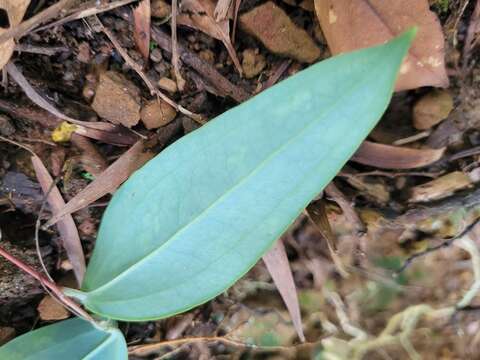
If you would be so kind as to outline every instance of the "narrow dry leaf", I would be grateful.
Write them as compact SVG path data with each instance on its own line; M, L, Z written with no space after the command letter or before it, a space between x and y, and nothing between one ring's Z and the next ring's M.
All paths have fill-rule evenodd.
M61 219L58 223L57 227L61 237L63 246L72 265L78 284L81 284L84 276L86 267L85 263L85 259L80 239L77 229L72 217L70 215ZM40 158L36 156L31 156L32 164L36 174L38 181L41 186L44 193L48 194L47 201L50 206L53 215L58 214L65 204L60 192L56 186L51 187L53 182L53 180Z
M262 258L289 312L296 331L301 341L304 342L305 338L303 331L300 310L296 288L290 266L282 239L280 238L275 244Z
M231 42L230 35L229 21L228 19L218 22L215 21L214 17L215 5L212 0L186 0L182 2L182 11L186 11L177 16L177 23L186 26L202 31L210 36L223 42L238 72L242 75L242 69L235 50Z
M455 192L473 186L473 181L468 175L460 171L455 171L423 184L412 187L410 190L411 195L409 199L410 202L426 202L441 199L450 196Z
M364 141L357 151L352 157L351 160L365 165L386 169L409 169L421 167L429 165L435 162L441 158L446 148L436 149L420 149L401 147Z
M232 2L234 0L218 0L214 11L214 18L216 22L220 22L228 18L229 9L231 8Z
M80 121L72 118L65 115L57 109L40 95L30 84L19 69L11 62L9 62L4 67L8 73L22 89L29 99L33 102L38 106L52 114L61 119L66 120L74 124L81 125L89 127L103 127L106 125L98 125L99 123L92 123L84 121ZM99 126L94 126L96 124Z
M133 11L134 27L134 37L137 47L147 63L149 58L150 42L151 12L150 0L142 0L138 5Z
M83 208L107 194L112 193L135 171L143 165L155 155L149 152L144 152L144 142L140 140L121 156L93 181L86 188L81 191L57 212L55 212L53 216L45 225L46 228L58 222L65 216Z
M326 212L325 201L322 199L311 203L307 206L306 211L309 218L322 236L326 240L329 251L337 270L342 277L347 278L349 275L344 266L340 258L337 253L337 239L331 228L331 226Z
M383 1L383 0L315 0L315 9L330 49L333 55L384 43L413 26L418 26L418 33L406 59L403 63L396 86L397 91L426 86L448 87L449 82L445 69L444 52L444 39L441 26L436 16L429 8L428 0Z
M8 21L10 26L8 29L0 28L0 35L7 32L9 29L13 28L20 23L28 7L30 0L0 0L0 9L4 9L8 17ZM13 39L9 39L4 42L0 43L0 70L7 64L11 57L13 53L15 47L15 43Z

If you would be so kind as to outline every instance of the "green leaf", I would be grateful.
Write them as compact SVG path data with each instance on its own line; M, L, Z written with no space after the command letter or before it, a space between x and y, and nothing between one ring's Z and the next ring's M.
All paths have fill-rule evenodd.
M95 313L121 320L143 320L167 317L201 304L221 293L248 271L340 169L375 125L388 105L400 64L415 34L413 30L384 45L332 58L312 66L214 119L199 129L182 138L162 152L133 175L114 195L103 218L94 252L83 285L85 306Z
M41 328L14 339L0 348L0 359L11 360L50 360L57 359L80 360L106 360L111 359L120 360L128 358L128 352L125 340L121 332L115 328L110 328L106 330L101 330L96 328L89 323L79 318L75 318Z

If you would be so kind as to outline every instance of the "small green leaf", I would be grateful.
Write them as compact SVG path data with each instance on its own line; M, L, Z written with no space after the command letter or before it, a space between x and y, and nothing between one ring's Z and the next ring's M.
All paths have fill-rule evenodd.
M248 271L342 167L375 125L389 103L399 67L415 34L413 30L384 45L335 57L314 65L216 118L163 151L132 176L115 194L103 218L94 252L83 285L85 306L95 313L121 320L142 320L168 317L205 302L222 292Z
M125 340L121 332L115 328L110 328L106 330L100 330L80 318L75 318L41 328L14 339L0 348L0 359L11 360L50 360L57 359L80 360L104 360L111 359L120 360L128 358L128 352Z

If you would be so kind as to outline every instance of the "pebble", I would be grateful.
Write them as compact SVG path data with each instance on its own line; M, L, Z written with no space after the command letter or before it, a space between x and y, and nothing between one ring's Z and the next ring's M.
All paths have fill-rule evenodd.
M167 91L171 93L173 93L177 92L177 85L175 81L171 79L166 77L162 77L157 83L159 87L160 88Z
M92 107L99 116L115 124L121 124L127 127L131 127L137 124L140 119L140 91L133 83L126 79L123 75L113 71L108 71L101 74L99 80L92 105Z
M163 18L164 18L168 17L171 13L171 5L167 4L164 0L152 0L151 5L151 13L152 17Z
M258 49L247 49L243 51L242 67L244 74L246 78L252 78L256 76L262 72L266 65L265 57L261 54L258 53Z
M6 116L4 115L0 115L0 134L4 136L9 136L13 134L16 130L10 119Z
M273 53L295 59L301 62L312 63L319 58L321 52L313 40L304 29L297 26L282 9L270 1L256 7L240 16L240 25L242 29L256 38L268 49Z
M163 60L163 58L161 50L157 48L155 48L150 51L150 58L154 63L158 63Z
M436 125L448 117L453 108L453 99L449 92L445 90L435 90L428 93L417 101L413 108L413 125L416 129L421 130L429 129Z
M140 114L142 121L147 129L155 129L163 126L171 122L175 118L176 114L176 110L171 106L162 100L153 99L143 106Z

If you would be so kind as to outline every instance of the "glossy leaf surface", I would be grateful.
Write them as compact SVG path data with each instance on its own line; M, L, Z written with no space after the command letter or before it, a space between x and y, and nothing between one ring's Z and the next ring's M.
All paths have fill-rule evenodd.
M83 285L84 296L83 303L93 312L117 319L142 320L167 317L205 302L222 292L248 271L340 169L375 125L388 105L399 67L414 35L413 30L385 45L335 57L312 66L214 119L199 129L182 138L162 152L138 171L116 192L105 213Z
M121 360L127 360L128 354L126 343L122 334L118 329L114 328L105 331L97 329L89 323L79 318L75 318L41 328L16 338L0 348L0 359L17 360L48 360L57 359L80 360L106 360L110 359Z

